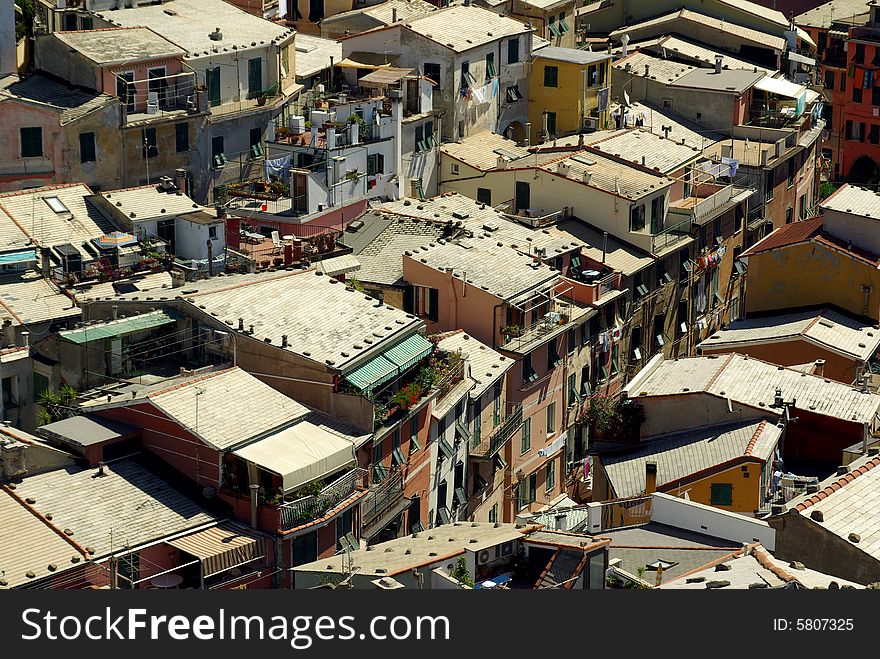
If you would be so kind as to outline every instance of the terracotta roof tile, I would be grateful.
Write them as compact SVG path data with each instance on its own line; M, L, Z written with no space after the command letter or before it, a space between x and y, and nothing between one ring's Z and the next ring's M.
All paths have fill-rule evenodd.
M880 466L880 457L875 457L852 471L842 476L837 480L833 482L822 490L806 499L802 502L797 504L794 508L800 512L805 510L809 507L816 504L855 480L856 478L865 474L875 467Z
M790 245L805 242L817 235L821 231L823 224L823 218L816 218L786 225L772 232L740 256L744 257Z

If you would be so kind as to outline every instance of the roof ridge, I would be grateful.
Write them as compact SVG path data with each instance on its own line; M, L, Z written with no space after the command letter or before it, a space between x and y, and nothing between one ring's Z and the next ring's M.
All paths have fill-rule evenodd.
M193 379L177 383L167 388L147 394L146 399L151 400L156 397L180 389L184 388L233 371L240 370L236 365L219 371L215 371Z
M258 277L248 281L236 283L229 286L208 290L200 291L182 296L184 299L213 294L246 287L252 285L269 281L273 281L296 275L316 272L316 268L312 267L308 269L290 272L286 272L262 279Z
M35 188L25 188L25 189L0 193L0 205L2 205L2 199L31 194L36 194L40 192L49 190L70 188L78 186L82 186L88 190L90 194L94 194L86 183L81 181L79 182L71 182L52 184L44 186L40 186Z
M749 554L763 567L785 582L797 581L797 578L775 564L770 559L769 554L766 553L759 550L760 545L755 545L750 549Z
M709 392L712 386L717 380L730 363L735 355L739 353L731 352L725 356L723 362L705 385L703 391Z
M745 449L744 455L752 455L752 452L756 444L758 439L762 433L767 424L766 419L762 419Z
M867 461L855 469L845 474L812 496L797 504L793 509L801 512L805 510L809 507L818 503L835 492L841 489L853 481L858 477L863 475L880 465L880 455Z
M52 531L79 552L83 558L88 558L91 552L86 548L82 546L56 526L42 514L25 501L18 493L14 491L14 485L10 484L0 484L0 486L9 496L32 514Z

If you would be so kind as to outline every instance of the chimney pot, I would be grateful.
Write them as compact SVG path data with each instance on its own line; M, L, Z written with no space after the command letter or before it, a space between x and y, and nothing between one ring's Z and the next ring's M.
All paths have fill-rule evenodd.
M648 496L652 495L656 490L656 486L658 467L656 461L647 461L645 467L645 476L646 480L645 485L645 494Z

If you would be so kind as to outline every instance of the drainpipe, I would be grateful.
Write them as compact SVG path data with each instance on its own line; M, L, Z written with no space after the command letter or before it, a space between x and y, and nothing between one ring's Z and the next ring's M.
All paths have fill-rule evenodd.
M259 485L251 483L250 486L251 498L250 496L251 519L251 525L253 529L258 529L258 495Z
M209 237L206 241L207 253L207 275L210 279L213 275L213 246L212 241Z

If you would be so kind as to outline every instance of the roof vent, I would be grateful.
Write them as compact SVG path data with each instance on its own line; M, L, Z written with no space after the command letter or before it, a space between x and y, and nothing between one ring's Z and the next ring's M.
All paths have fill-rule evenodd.
M214 32L213 32L209 34L209 38L214 41L218 41L222 40L222 32L221 32L219 27L217 27Z

